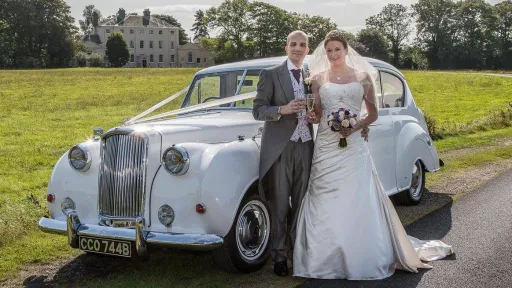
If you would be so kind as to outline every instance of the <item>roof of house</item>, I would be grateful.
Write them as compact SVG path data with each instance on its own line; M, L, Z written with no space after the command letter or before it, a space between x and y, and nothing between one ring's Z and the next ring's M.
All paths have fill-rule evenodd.
M143 24L143 20L144 16L138 15L129 15L123 20L123 25L119 25L119 21L116 24L117 18L113 17L104 21L99 24L99 26L115 26L138 27L144 27ZM147 27L173 28L175 28L175 26L169 24L159 19L152 17L150 17L149 25Z

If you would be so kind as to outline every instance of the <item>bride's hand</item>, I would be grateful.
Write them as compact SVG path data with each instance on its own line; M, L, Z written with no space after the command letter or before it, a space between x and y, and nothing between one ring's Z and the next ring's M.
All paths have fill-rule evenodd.
M340 134L345 138L346 138L351 135L351 134L355 132L355 129L351 128L347 128L341 127L339 131Z

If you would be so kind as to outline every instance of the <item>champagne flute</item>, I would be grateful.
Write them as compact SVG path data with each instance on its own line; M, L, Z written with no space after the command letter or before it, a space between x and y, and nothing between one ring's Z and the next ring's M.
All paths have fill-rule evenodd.
M314 94L308 94L306 95L307 109L308 111L312 111L314 108L315 103L315 99Z

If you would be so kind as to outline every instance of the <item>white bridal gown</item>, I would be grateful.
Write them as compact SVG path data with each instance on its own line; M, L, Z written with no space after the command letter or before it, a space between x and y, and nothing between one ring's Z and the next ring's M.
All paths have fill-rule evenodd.
M338 148L339 134L331 131L326 120L328 114L342 107L347 108L358 114L363 101L363 86L357 82L347 84L327 83L320 88L320 97L324 112L315 143L313 162L308 190L301 205L297 223L297 235L294 250L293 268L294 276L313 278L361 280L380 279L391 276L397 268L417 273L417 268L432 268L420 260L430 261L442 258L452 253L452 248L440 241L422 241L407 235L390 200L386 194L380 181L366 142L358 133L354 133L347 138L348 146L344 148Z

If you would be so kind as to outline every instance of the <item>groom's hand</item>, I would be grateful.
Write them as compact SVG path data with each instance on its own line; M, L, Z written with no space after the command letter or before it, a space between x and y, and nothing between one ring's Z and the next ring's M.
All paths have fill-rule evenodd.
M306 109L306 103L305 99L295 99L291 101L286 105L282 106L281 107L280 114L283 115L287 115L297 113L302 111Z

